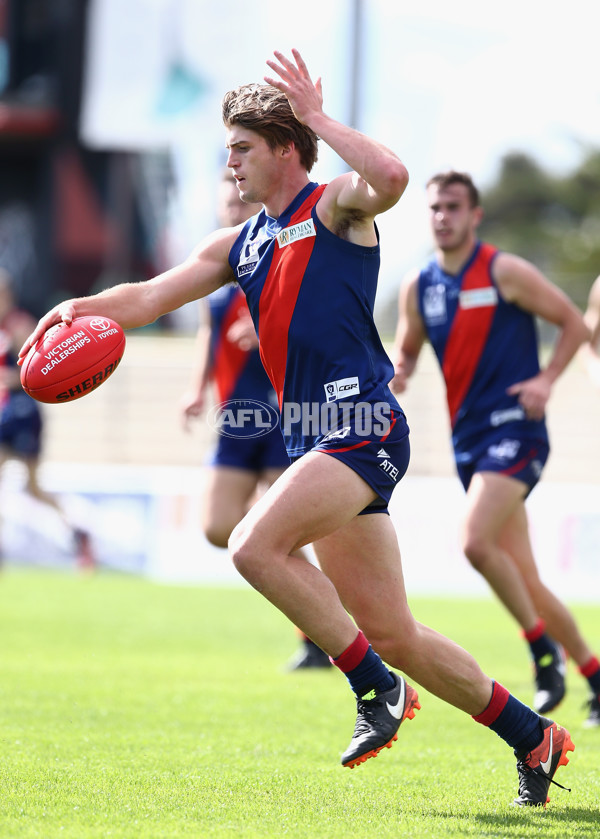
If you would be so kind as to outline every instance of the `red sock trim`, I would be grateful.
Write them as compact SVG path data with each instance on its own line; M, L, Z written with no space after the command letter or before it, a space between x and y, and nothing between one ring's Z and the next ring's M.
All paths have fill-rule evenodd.
M360 630L358 635L349 647L345 650L336 658L331 660L342 672L347 673L356 668L364 658L369 647L369 642Z
M586 678L589 678L597 672L600 667L600 663L597 657L593 656L585 665L579 668L579 672Z
M483 725L488 726L495 722L506 705L510 695L508 691L501 685L497 682L494 682L492 696L488 705L481 714L472 717L475 721Z
M533 628L527 632L523 631L522 634L525 639L529 642L534 642L540 639L544 634L546 630L546 626L543 619L539 618L537 622Z

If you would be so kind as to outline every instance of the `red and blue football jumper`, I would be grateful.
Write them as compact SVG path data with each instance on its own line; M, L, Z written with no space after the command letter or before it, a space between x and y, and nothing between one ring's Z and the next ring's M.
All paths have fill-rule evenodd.
M513 384L536 376L539 372L538 338L534 316L503 298L492 276L492 266L498 250L489 244L478 242L469 260L456 276L445 272L433 257L420 273L418 280L418 304L428 337L439 362L445 382L456 462L464 483L470 479L471 466L491 455L491 459L475 468L504 472L524 479L531 487L537 480L548 453L548 435L545 421L528 420L516 396L509 395L506 390ZM526 460L533 464L531 474L522 474L523 469L528 470ZM504 459L505 467L497 465Z
M210 358L211 373L218 401L223 402L234 399L250 397L271 404L274 398L273 389L261 362L258 349L248 350L240 348L238 344L227 339L227 333L234 323L249 314L245 296L238 285L230 284L212 293L208 298L211 326Z
M228 331L235 322L249 315L245 295L237 285L230 284L212 293L208 298L211 325L210 356L210 370L218 403L240 400L266 404L276 409L275 394L261 362L258 349L245 350L227 338ZM259 472L268 469L282 469L290 464L280 431L276 426L270 433L252 435L246 426L244 437L219 435L216 448L209 458L210 466L225 466Z
M332 453L350 453L348 462L380 493L380 488L351 462L351 451L368 447L374 452L372 466L379 474L385 471L375 460L377 449L390 450L403 438L402 475L406 467L408 429L406 419L388 385L393 376L393 367L383 347L374 323L373 314L380 260L379 245L367 247L347 241L328 230L319 220L315 209L326 185L307 184L277 219L270 218L263 210L247 222L228 256L235 277L244 292L258 334L262 361L277 395L286 447L292 460L315 448ZM386 428L373 421L373 434L363 434L364 420L375 418L379 410L388 411ZM388 476L389 494L401 474L389 461L390 472L396 469L393 479Z

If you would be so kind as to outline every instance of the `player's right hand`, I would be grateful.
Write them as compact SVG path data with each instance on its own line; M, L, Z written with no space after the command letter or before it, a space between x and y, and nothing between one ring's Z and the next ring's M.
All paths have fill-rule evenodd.
M183 429L186 433L191 431L190 420L197 418L201 415L205 404L205 399L203 394L195 394L190 392L183 395L181 402L181 420Z
M48 329L56 324L63 322L69 326L75 317L75 308L74 301L70 300L59 304L52 309L38 321L38 323L34 330L25 341L18 354L17 364L21 366L31 347L35 345Z
M400 394L404 392L407 388L408 378L406 374L403 370L397 370L394 376L390 382L389 386L393 394Z

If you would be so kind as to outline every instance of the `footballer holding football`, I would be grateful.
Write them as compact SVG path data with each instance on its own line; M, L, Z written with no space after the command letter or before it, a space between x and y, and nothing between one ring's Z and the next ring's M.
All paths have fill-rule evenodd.
M408 606L398 542L387 508L391 494L409 466L409 433L406 419L388 384L394 372L374 325L373 310L379 266L379 240L374 218L397 204L408 183L408 170L392 150L324 113L321 80L313 81L299 52L293 49L291 59L279 52L267 63L275 75L261 84L246 84L224 95L223 111L229 167L233 171L243 201L262 203L263 209L239 230L221 230L207 236L183 263L146 282L119 285L98 294L61 303L44 316L22 350L23 354L52 324L90 313L111 317L126 328L139 327L230 282L238 282L245 294L259 339L261 358L278 398L285 441L292 464L238 524L228 542L233 562L243 577L329 655L347 678L357 700L356 727L341 764L353 768L392 743L402 722L413 717L419 706L417 692L397 670L501 736L516 754L519 783L517 805L545 806L550 783L574 746L567 730L530 709L484 672L466 650L414 618ZM316 159L318 137L338 154L350 170L323 185L310 180L309 173ZM321 569L293 554L312 541Z

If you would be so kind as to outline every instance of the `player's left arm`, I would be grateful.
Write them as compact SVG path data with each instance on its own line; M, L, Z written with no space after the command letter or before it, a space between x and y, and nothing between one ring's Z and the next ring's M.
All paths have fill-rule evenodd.
M499 253L493 265L494 278L503 297L528 312L558 327L559 333L548 362L536 377L514 384L507 392L519 395L519 400L530 419L542 419L554 383L567 367L579 348L589 337L589 332L580 310L563 291L547 279L533 264L513 254Z
M335 230L344 217L351 219L351 225L359 228L363 225L372 228L371 222L376 215L389 209L397 203L408 183L408 173L405 166L395 153L385 146L360 132L337 121L324 112L321 79L313 82L299 51L292 50L295 63L279 52L274 52L278 62L268 60L267 65L279 75L279 79L265 77L265 81L285 93L298 120L308 126L341 157L352 171L333 179L328 185L319 203L319 216L328 227Z
M418 289L419 271L415 270L407 274L401 284L398 296L398 315L396 331L391 355L391 359L394 366L394 377L390 384L392 392L399 394L406 390L408 381L415 371L420 352L426 339L426 330L418 307Z

